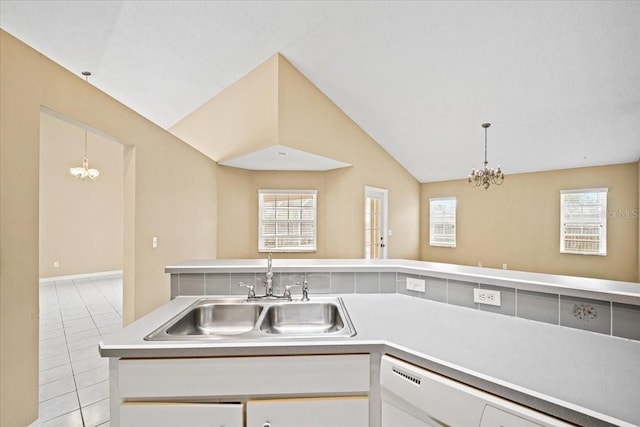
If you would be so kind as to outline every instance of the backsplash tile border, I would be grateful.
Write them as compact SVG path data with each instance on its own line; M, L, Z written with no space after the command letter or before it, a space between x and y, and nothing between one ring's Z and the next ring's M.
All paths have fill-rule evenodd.
M428 300L435 302L536 321L558 326L575 328L593 333L599 333L621 338L640 341L640 332L630 331L628 325L618 326L618 322L628 322L628 314L630 309L634 319L640 315L640 306L617 303L611 301L577 297L550 292L542 292L472 281L454 280L435 275L422 275L404 272L340 272L291 272L274 274L274 292L281 293L283 289L282 275L291 278L297 276L301 279L309 281L309 295L319 295L331 293L382 294L395 293ZM196 275L202 274L202 297L206 295L218 275L223 282L226 275L229 285L228 293L223 295L243 295L247 291L243 288L236 288L233 281L244 276L248 279L253 278L253 283L259 285L261 273L171 273L170 294L172 299L186 291L192 296L200 296L199 287L193 282ZM466 282L470 287L503 290L509 293L513 291L514 307L506 310L496 307L480 304L462 300L457 295L455 303L450 294L450 282L458 287ZM557 298L557 320L550 321L549 317L533 307L534 312L522 310L524 297L537 295ZM405 285L407 276L425 280L425 292L408 291ZM563 298L567 301L587 301L564 306L571 308L570 318L566 313L562 316L562 303ZM600 316L606 317L607 326L594 328L593 323ZM322 285L314 288L313 280L321 279ZM187 275L188 278L181 287L180 275ZM294 287L291 292L295 295L300 295L300 289ZM604 308L604 313L600 313L594 304ZM358 282L359 275L362 280L359 287ZM260 285L255 291L260 294ZM377 273L377 292L375 285ZM443 290L438 289L443 286Z

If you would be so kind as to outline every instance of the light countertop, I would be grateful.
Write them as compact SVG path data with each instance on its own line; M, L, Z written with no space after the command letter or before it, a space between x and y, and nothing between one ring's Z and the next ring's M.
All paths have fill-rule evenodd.
M264 339L247 341L233 340L198 342L176 341L144 341L143 337L202 297L178 297L120 331L104 337L100 344L100 353L106 357L165 357L348 353L382 351L434 371L580 425L640 425L640 368L640 342L507 316L474 310L396 294L378 295L350 294L341 296L358 335L350 338L318 339Z

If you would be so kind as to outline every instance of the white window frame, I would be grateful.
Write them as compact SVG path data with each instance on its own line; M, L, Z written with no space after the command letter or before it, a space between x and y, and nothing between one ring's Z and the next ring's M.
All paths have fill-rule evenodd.
M258 189L259 216L258 233L258 252L313 252L317 251L317 210L318 212L317 198L318 190L285 189ZM264 202L264 195L275 195L273 194L286 195L296 195L305 194L312 195L313 204L314 211L312 220L303 220L302 218L295 220L288 219L265 221L264 216L265 205ZM313 223L313 228L312 245L283 246L269 247L265 247L265 238L274 236L265 236L265 223L283 224L284 223L293 223L300 224L301 228L303 223ZM280 235L275 234L276 238L301 237L301 235L296 236Z
M608 188L593 188L589 189L560 190L560 253L573 254L606 256L607 252L607 202ZM584 250L567 248L567 230L566 228L568 224L577 226L582 225L596 225L599 227L598 240L598 250ZM577 194L590 195L597 197L598 221L581 218L581 214L578 210L582 211L589 205L583 204L574 205L570 206L566 200L566 196ZM567 215L571 214L575 217L573 221L567 221Z
M430 225L429 232L430 237L429 242L430 246L439 247L446 247L455 248L457 244L457 222L457 197L440 197L438 198L429 198L429 207L430 217L429 221ZM438 205L445 207L450 206L453 201L453 219L436 218L435 211ZM450 234L438 232L436 226L447 225L453 224L452 242L443 241L438 239L438 237L442 238L451 237Z

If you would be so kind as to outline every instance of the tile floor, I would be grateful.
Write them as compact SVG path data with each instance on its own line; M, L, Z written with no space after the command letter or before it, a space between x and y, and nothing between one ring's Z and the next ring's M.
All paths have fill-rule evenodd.
M122 328L122 276L112 275L40 283L40 328L39 421L33 426L109 427L109 400L108 359L99 357L97 345L102 336Z

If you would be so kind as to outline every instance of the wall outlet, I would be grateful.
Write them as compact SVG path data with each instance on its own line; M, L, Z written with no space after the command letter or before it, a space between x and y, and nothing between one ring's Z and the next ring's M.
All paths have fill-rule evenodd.
M59 261L54 261L53 263L53 267L55 268L59 268Z
M425 292L425 281L426 280L407 277L406 280L406 289L409 290L421 292Z
M496 306L501 306L500 291L498 291L483 289L474 288L474 301L475 303L491 305Z
M478 261L477 266L479 267L483 267L483 263L482 261Z
M509 269L508 268L508 266L506 263L502 265L502 268L505 270Z

